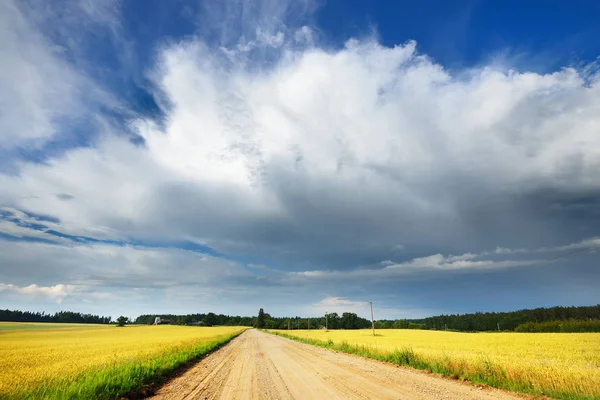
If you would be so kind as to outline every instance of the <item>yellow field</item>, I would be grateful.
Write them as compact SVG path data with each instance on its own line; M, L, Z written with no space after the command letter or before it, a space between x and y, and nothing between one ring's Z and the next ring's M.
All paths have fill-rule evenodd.
M0 397L18 397L42 387L55 387L75 382L80 376L124 365L137 365L157 358L189 351L205 344L224 340L246 328L238 327L196 327L174 326L127 326L123 328L104 325L83 325L69 324L59 325L0 323ZM94 378L89 382L99 380Z
M399 349L411 348L417 357L425 361L427 365L435 365L437 369L469 378L480 375L482 370L493 370L489 375L504 380L506 384L500 386L537 393L558 394L560 398L570 393L572 398L600 398L600 333L467 333L415 330L376 330L377 336L373 337L370 330L345 331L301 330L283 331L278 332L295 336L323 341L331 340L338 345L345 341L351 345L365 345L379 353L384 353Z

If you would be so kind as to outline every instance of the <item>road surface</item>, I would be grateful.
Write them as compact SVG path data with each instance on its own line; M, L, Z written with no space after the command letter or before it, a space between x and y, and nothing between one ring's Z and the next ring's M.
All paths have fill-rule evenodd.
M490 388L483 388L467 383L437 377L409 369L381 362L319 348L251 329L234 339L227 345L206 357L193 367L161 388L153 398L158 399L358 399L446 399L450 400L467 399L521 399L525 397Z

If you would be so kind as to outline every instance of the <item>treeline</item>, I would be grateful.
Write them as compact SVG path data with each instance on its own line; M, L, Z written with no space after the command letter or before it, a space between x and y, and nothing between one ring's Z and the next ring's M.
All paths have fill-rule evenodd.
M182 315L166 314L141 315L135 319L134 324L153 324L156 317L160 317L162 324L188 325L211 326L219 325L222 326L256 326L256 317L232 316L221 314L210 313L203 313Z
M231 316L227 315L210 313L202 313L198 314L177 315L169 314L162 314L142 315L136 318L134 324L153 324L156 317L160 317L162 323L181 325L215 326L215 325L226 326L244 326L263 327L267 329L306 329L310 327L312 329L322 328L335 329L359 329L372 327L369 320L359 317L354 313L343 313L341 316L336 313L330 313L325 316L312 318L290 317L274 317L267 313L264 313L260 325L258 322L258 317Z
M361 317L354 313L344 312L341 316L337 313L333 312L321 317L306 318L296 317L273 317L266 313L265 314L264 328L269 329L319 329L323 328L332 329L362 329L371 327L371 321Z
M600 319L594 320L575 320L559 321L561 320L542 322L530 322L517 326L515 330L517 332L529 332L533 333L550 332L572 333L579 332L600 332Z
M401 319L397 320L381 320L375 321L375 328L378 329L429 329L426 324L422 323L422 320L416 320Z
M111 323L111 318L109 315L108 317L67 311L60 311L55 313L35 312L12 310L5 309L7 310L0 310L0 321L7 322L38 322L61 323L76 323L99 324L107 324Z
M419 319L379 320L375 322L375 329L425 329L463 331L468 332L485 331L552 332L600 332L600 304L593 306L571 307L560 307L527 309L511 312L501 312L443 315ZM330 313L320 317L307 318L295 317L274 317L264 311L259 322L258 316L232 316L210 312L184 315L164 314L141 315L135 319L134 324L153 324L156 317L160 317L162 322L179 325L220 326L246 326L263 327L267 329L362 329L371 327L371 321L361 317L354 313ZM98 324L107 324L112 322L111 317L65 311L53 313L0 310L0 321L19 322L83 323Z
M526 309L512 312L486 313L477 312L479 313L456 315L443 315L425 318L421 322L426 325L427 329L466 331L492 331L496 330L507 331L514 331L519 326L530 323L541 323L555 321L564 321L575 320L584 321L600 319L600 304L593 306L571 307L561 307Z

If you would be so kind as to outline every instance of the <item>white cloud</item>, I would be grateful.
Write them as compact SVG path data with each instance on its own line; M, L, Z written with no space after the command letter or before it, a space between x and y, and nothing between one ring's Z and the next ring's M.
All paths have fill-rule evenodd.
M499 254L517 254L540 253L547 253L564 251L573 250L585 250L593 248L600 246L600 238L595 237L568 244L552 247L543 247L535 249L528 249L522 248L512 249L508 248L498 247L492 252L487 252L481 253L482 255Z
M33 284L21 287L9 284L0 283L0 295L5 294L15 294L23 297L28 300L32 300L38 298L42 298L54 302L61 303L64 298L72 294L76 289L76 287L72 285L59 284L52 286L40 286Z
M450 261L462 261L471 260L478 257L478 255L473 253L466 253L464 254L455 256L453 255L449 256L448 259Z
M22 284L33 276L38 280L49 286L56 285L56 279L64 279L74 286L161 288L191 285L202 287L209 291L220 282L224 283L237 281L252 280L254 276L239 263L191 251L171 248L152 248L128 245L96 244L73 244L68 245L27 242L9 242L0 240L0 264L7 267L0 270L0 279L13 283L17 281Z
M578 242L567 244L569 245L560 246L552 248L543 248L535 250L535 252L551 252L555 251L578 250L584 250L593 248L600 247L600 237L595 237Z
M472 70L465 79L453 77L439 65L416 53L415 42L389 49L373 42L351 41L343 50L327 52L317 48L286 55L271 69L260 74L242 70L223 70L220 58L200 42L192 41L164 48L154 77L166 100L173 105L164 130L150 121L139 120L134 124L146 141L146 148L135 147L109 134L99 141L96 149L77 149L45 165L22 165L20 176L2 176L5 198L15 206L58 216L68 230L103 229L119 234L138 235L148 232L166 232L211 241L226 249L225 239L252 241L251 237L234 238L236 232L222 232L209 217L210 225L169 226L168 213L184 214L187 210L169 210L160 192L165 185L184 187L190 201L198 201L219 220L237 220L251 225L264 218L283 224L300 217L308 222L317 216L299 207L298 200L334 209L326 218L358 220L379 214L389 222L379 235L371 226L363 231L394 248L398 240L409 244L427 234L435 240L427 222L435 220L446 226L456 220L463 194L447 182L468 180L482 192L492 193L552 182L557 187L590 189L599 187L594 172L600 161L600 144L594 130L600 105L598 85L585 86L577 71L569 69L545 75L512 71L504 73L487 68ZM54 197L57 191L75 196L68 203ZM409 235L404 226L411 223L422 225ZM578 170L562 168L578 158ZM223 210L223 198L232 205ZM549 108L562 110L548 115Z
M322 270L310 270L308 271L292 272L288 273L292 276L300 276L310 278L316 278L328 276L331 272L330 271Z
M98 105L113 109L117 103L115 99L91 80L84 70L73 65L67 60L67 53L82 45L78 40L85 29L90 29L92 21L109 27L110 31L115 31L117 21L113 6L106 2L102 5L83 0L73 7L61 7L60 19L54 7L31 8L27 3L8 0L0 3L0 53L3 63L0 73L0 149L27 148L40 148L51 138L68 136L69 125L86 118L88 134L95 122L103 120L98 110ZM62 37L65 45L73 47L69 49L51 40L51 36ZM127 110L123 105L119 105L122 111Z
M494 252L494 253L499 254L514 254L525 253L529 253L532 251L525 249L520 248L518 249L514 249L499 247L497 247Z
M4 64L0 70L0 147L13 147L26 141L30 143L37 140L44 141L56 132L52 121L64 115L64 110L79 108L74 99L78 74L70 70L61 59L60 50L49 44L45 39L28 21L12 1L2 1L0 5L0 54Z
M524 266L549 263L554 260L535 259L515 260L510 259L500 260L475 260L490 255L501 255L506 256L516 254L528 254L551 253L570 251L574 250L591 251L600 248L600 238L589 238L576 243L548 248L539 248L534 250L520 249L512 249L497 247L495 251L491 252L483 252L478 254L472 253L466 253L458 256L452 255L446 256L439 254L423 257L415 258L409 261L398 263L394 263L388 260L382 262L386 269L393 269L415 267L442 269L483 268L502 268L518 266ZM568 257L567 253L564 257Z
M209 309L224 312L231 306L231 310L241 310L235 304L241 296L247 296L249 288L258 288L271 285L269 278L260 278L239 263L191 251L171 248L150 248L141 246L101 244L82 244L72 243L68 245L31 242L9 242L0 239L0 283L0 298L14 304L36 304L43 309L52 309L45 306L44 301L60 303L66 307L79 309L82 301L89 305L101 305L96 307L101 313L103 304L114 314L130 310L141 312L156 312L157 308L165 312L173 312L185 308L189 312ZM243 306L255 305L250 300Z
M323 315L326 313L337 313L340 317L344 312L355 313L364 318L371 319L371 307L369 301L357 301L342 297L331 296L324 298L318 302L304 308L303 309L306 315ZM380 319L385 317L390 318L405 318L410 314L418 313L421 310L393 308L383 306L377 303L373 303L374 319Z
M480 255L471 253L467 253L462 255L456 256L451 255L447 256L440 254L416 258L406 262L400 263L386 263L385 269L417 269L426 268L446 270L461 269L507 268L508 267L535 265L544 262L544 260L474 260L482 256Z
M385 260L378 263L384 268L357 268L350 270L310 270L291 272L287 275L291 279L305 278L315 280L345 280L391 278L399 274L408 274L417 275L422 272L429 271L447 271L464 270L478 271L492 269L500 269L548 264L566 259L573 255L572 250L579 250L583 253L597 251L600 247L600 238L590 238L576 243L548 248L541 248L533 250L519 249L497 249L493 252L467 253L460 255L449 255L437 254L415 258L402 262L396 262L389 260ZM498 259L499 255L505 257L517 254L531 254L536 255L540 253L558 253L559 257L542 259L538 258L518 259ZM496 259L481 259L495 254Z
M363 316L369 313L369 302L354 301L346 298L336 297L327 297L316 303L311 305L309 309L311 309L313 314L322 315L326 312L331 313L335 312L340 315L346 312L351 312Z
M312 29L307 26L303 26L295 31L294 34L294 40L302 44L306 44L310 46L314 45L313 34L313 33Z
M600 82L597 74L568 68L544 75L493 64L452 73L419 51L414 41L388 48L372 39L349 39L343 48L321 48L310 27L285 27L279 22L258 28L253 22L248 35L214 45L193 36L157 49L156 65L145 65L166 117L159 123L145 117L131 118L122 129L133 127L144 139L144 146L133 145L108 123L92 145L55 155L44 163L20 162L17 173L0 175L0 205L59 218L52 228L64 233L116 240L191 241L209 246L222 253L263 257L284 269L306 269L288 276L290 280L328 278L348 275L352 277L387 276L405 271L472 270L533 265L541 260L512 260L508 255L546 252L546 243L575 243L551 251L576 249L581 237L591 236L594 220L573 219L562 204L596 196L600 188L600 135ZM0 146L13 147L29 141L44 141L57 134L55 120L65 115L80 115L90 96L79 97L88 88L95 88L11 2L0 4L0 50L9 64L0 75ZM122 280L175 287L185 272L199 286L210 285L221 276L246 278L247 268L209 257L206 268L193 269L205 262L190 252L104 246L50 247L3 243L9 260L21 262L43 279L50 279L39 267L39 260L51 260L60 282L118 281ZM82 2L81 10L117 32L116 10ZM3 220L0 231L23 238L28 229ZM391 262L408 250L429 256ZM379 269L356 269L361 265L373 265L385 259ZM287 6L273 3L279 16L287 13ZM566 197L543 198L546 189ZM4 267L0 272L16 279L16 274ZM467 248L473 253L446 255ZM181 266L180 275L172 273L173 265ZM500 246L488 254L480 250ZM33 248L42 259L27 253Z

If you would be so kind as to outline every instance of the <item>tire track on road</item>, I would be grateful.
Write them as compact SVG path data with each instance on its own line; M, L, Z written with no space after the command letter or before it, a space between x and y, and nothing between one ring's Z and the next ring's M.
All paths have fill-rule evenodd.
M271 399L285 400L296 399L388 399L421 400L443 399L450 400L508 400L523 399L527 397L491 388L481 388L470 384L432 376L422 372L356 356L350 355L300 343L270 334L251 329L241 334L227 345L206 357L184 374L174 379L159 390L153 398L166 400L215 399L238 399L242 400Z

